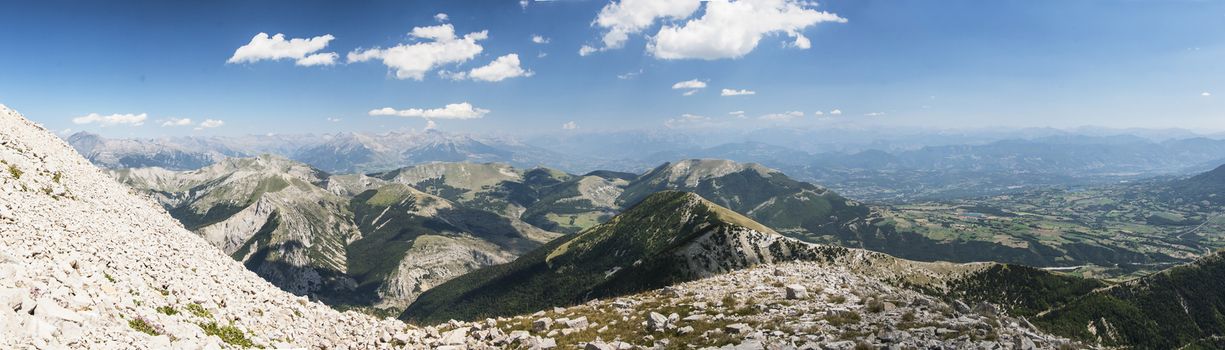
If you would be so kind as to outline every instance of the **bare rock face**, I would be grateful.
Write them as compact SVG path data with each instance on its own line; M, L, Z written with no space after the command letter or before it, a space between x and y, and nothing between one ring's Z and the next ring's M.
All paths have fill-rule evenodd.
M482 267L510 262L515 256L490 243L467 237L449 237L428 235L416 238L412 249L408 250L396 269L380 287L378 291L380 298L383 302L375 306L381 308L403 309L424 291L453 278Z

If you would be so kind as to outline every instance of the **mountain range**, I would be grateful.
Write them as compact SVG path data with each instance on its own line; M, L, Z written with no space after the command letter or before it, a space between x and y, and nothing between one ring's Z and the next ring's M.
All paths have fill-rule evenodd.
M1036 187L1104 184L1162 175L1184 175L1203 171L1225 162L1225 140L1180 134L1160 138L1123 135L1098 136L1094 133L1043 132L988 134L978 137L941 134L927 136L899 134L896 142L855 143L848 135L831 135L814 131L778 134L771 138L729 135L725 138L697 137L683 132L587 132L575 135L518 139L511 137L485 137L430 130L375 133L341 133L317 135L254 135L230 137L186 137L147 139L109 139L81 132L67 138L74 147L94 163L107 168L156 167L177 170L197 169L228 156L254 156L270 152L333 173L359 173L382 172L429 162L499 162L525 168L543 166L575 174L601 170L638 173L675 159L706 158L758 163L784 172L799 180L821 183L856 199L886 202L999 194ZM819 134L857 147L805 146L802 138Z
M198 170L179 172L148 168L101 172L51 134L0 105L0 181L0 271L0 316L14 320L0 327L0 345L19 347L108 347L137 344L141 347L459 347L650 346L693 343L747 347L1015 347L1019 348L1123 346L1139 348L1220 347L1222 334L1222 252L1212 253L1192 263L1124 283L1081 278L1023 266L995 263L916 262L865 250L805 242L784 236L827 235L820 230L847 225L845 215L862 213L863 205L757 165L707 160L671 162L636 177L607 171L578 176L545 169L520 170L501 164L438 163L367 175L334 175L276 156L228 159ZM427 286L401 316L426 322L455 317L471 320L421 328L332 310L277 290L256 275L281 282L281 289L308 288L313 272L341 270L355 289L397 290L386 281L441 273L438 267L476 270ZM624 185L611 202L621 207L611 217L560 237L507 215L522 215L534 206L567 202L539 200L556 189L582 196L602 191L574 191L593 178ZM479 268L446 261L420 269L403 267L439 261L429 254L450 250L462 239L520 256L502 265L493 253L464 252L487 264ZM816 203L795 214L773 206L789 198ZM815 227L783 219L816 210ZM425 251L414 259L394 260L397 252ZM144 187L145 199L113 179ZM382 275L382 285L364 278ZM804 229L789 233L774 226Z
M1027 238L1025 247L1002 241L937 239L900 226L879 209L845 198L829 189L792 179L779 171L755 164L705 158L666 163L641 174L598 171L579 176L548 168L522 169L499 163L429 163L379 173L334 175L288 159L268 155L252 158L231 158L198 170L177 172L154 168L111 170L118 180L158 198L174 217L275 284L294 293L319 297L335 305L398 311L433 286L481 267L507 263L562 234L576 234L605 222L658 191L687 191L753 220L781 234L801 241L875 250L908 259L957 262L992 261L1044 266L1170 263L1180 259L1158 253L1080 242L1049 242Z

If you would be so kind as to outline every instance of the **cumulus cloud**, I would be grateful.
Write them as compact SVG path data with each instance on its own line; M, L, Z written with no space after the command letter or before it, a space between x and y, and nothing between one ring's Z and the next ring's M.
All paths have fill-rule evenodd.
M814 115L819 116L821 116L825 114L825 112L821 111L816 111L815 110Z
M839 109L835 109L831 111L830 110L829 114L834 115L841 115L843 112Z
M1211 93L1206 91L1201 93L1201 96L1206 97L1212 96L1211 95Z
M794 39L790 46L806 49L811 47L811 42L801 33L805 28L824 22L845 23L846 19L832 13L811 9L814 3L796 0L711 0L706 2L705 10L701 17L690 20L680 25L664 25L646 47L654 57L661 59L701 59L710 60L742 57L755 49L765 35L784 34Z
M681 95L686 96L690 96L696 94L699 90L707 87L707 84L703 81L695 79L690 80L678 82L672 85L671 89L677 90L688 89Z
M339 122L343 120L340 118L327 117L326 120L329 122Z
M575 130L579 128L579 127L576 122L572 121L568 121L562 125L563 130Z
M210 119L206 119L197 126L194 130L200 130L210 128L214 128L219 127L224 125L224 121L220 120Z
M488 31L473 32L457 38L453 25L449 24L413 28L409 35L422 41L409 44L403 44L388 48L358 49L347 54L347 61L351 63L378 59L389 68L395 71L395 76L399 79L423 80L426 73L447 64L466 62L482 52L483 47L477 42L488 38Z
M486 114L490 112L490 110L475 107L467 102L448 104L441 108L428 109L414 108L399 110L388 107L372 110L368 114L372 116L385 116L416 117L428 119L476 119L481 118Z
M170 118L162 121L161 126L166 127L188 126L192 124L192 120L189 118Z
M530 40L534 43L539 44L546 44L552 41L548 38L540 35L532 35Z
M756 93L755 91L744 89L725 89L727 88L721 90L721 96L732 96L751 95L755 95Z
M698 80L694 79L690 80L678 82L672 85L672 89L701 89L706 87L708 85L703 81Z
M77 124L98 124L104 127L118 125L124 125L141 126L147 119L147 113L133 114L119 114L101 115L97 113L90 113L90 114L72 119L72 123Z
M330 34L309 38L293 38L286 40L284 34L279 33L270 37L267 33L261 32L253 37L249 43L238 48L226 62L231 64L242 63L252 63L264 60L271 60L294 59L296 65L303 66L334 65L339 55L332 52L315 53L325 48L334 37Z
M745 113L747 112L740 110L742 111L737 111L729 112L729 114L732 118L739 119L744 119L745 117Z
M426 126L423 128L426 130L433 130L437 128L437 123L433 120L427 120Z
M449 18L449 16L445 13L439 13L434 16L435 20L439 22L446 22Z
M475 68L467 72L451 73L444 73L444 76L457 80L469 79L482 81L495 82L516 77L529 77L535 74L533 71L523 69L520 65L520 61L517 54L507 54L496 59L487 65Z
M587 56L593 53L600 51L600 49L587 45L582 45L577 53L581 56Z
M618 2L611 2L603 7L592 24L605 30L602 40L604 46L600 49L592 47L587 53L589 54L598 50L622 48L632 34L640 33L653 25L657 19L683 19L688 17L698 10L701 4L701 0L622 0Z
M872 117L879 116L883 116L887 114L884 112L872 112L864 114L866 116Z
M773 121L789 121L803 117L804 113L800 111L789 111L789 112L769 114L764 115L757 117L762 120Z

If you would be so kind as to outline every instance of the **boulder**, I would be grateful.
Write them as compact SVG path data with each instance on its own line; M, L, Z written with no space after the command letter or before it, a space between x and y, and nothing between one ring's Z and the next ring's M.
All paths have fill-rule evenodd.
M807 288L802 285L796 284L793 284L785 286L786 298L794 300L797 299L804 299L808 298Z
M553 321L551 318L545 317L533 321L533 330L537 332L541 332L549 330L552 327Z
M669 323L669 319L665 316L656 312L651 311L649 315L647 321L647 327L648 331L654 332L658 332L666 330Z

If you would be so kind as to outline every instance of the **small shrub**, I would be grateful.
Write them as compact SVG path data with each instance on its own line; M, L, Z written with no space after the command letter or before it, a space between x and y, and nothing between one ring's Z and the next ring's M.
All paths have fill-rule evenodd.
M832 325L837 327L842 325L858 323L862 320L860 314L854 311L845 311L843 312L837 312L826 316L825 319L827 321Z
M737 301L735 297L731 294L726 294L722 299L721 301L723 306L728 307L734 307L737 303Z
M884 303L878 300L874 299L867 303L867 311L874 313L878 313L884 310Z
M20 179L23 173L21 170L14 165L10 164L8 168L9 173L16 179Z
M161 334L160 330L156 327L149 323L145 319L137 317L129 321L129 326L133 329L151 336L156 336Z
M914 322L916 318L915 312L911 311L907 311L906 313L902 315L902 321L905 322Z
M170 315L172 316L178 314L177 310L171 306L161 306L156 309L158 312L166 315Z
M58 171L53 174L52 181L56 183L60 183L62 177L62 173Z
M840 304L844 303L848 300L845 296L841 295L832 295L828 298L831 303Z
M253 342L249 339L248 339L243 331L232 325L220 326L215 322L199 323L198 325L204 332L207 335L217 336L223 341L229 344L246 348L255 346Z
M200 305L195 303L191 303L186 306L187 311L193 315L198 317L205 318L212 318L211 313Z
M112 276L107 273L104 273L104 276L109 282L114 283L117 281Z

